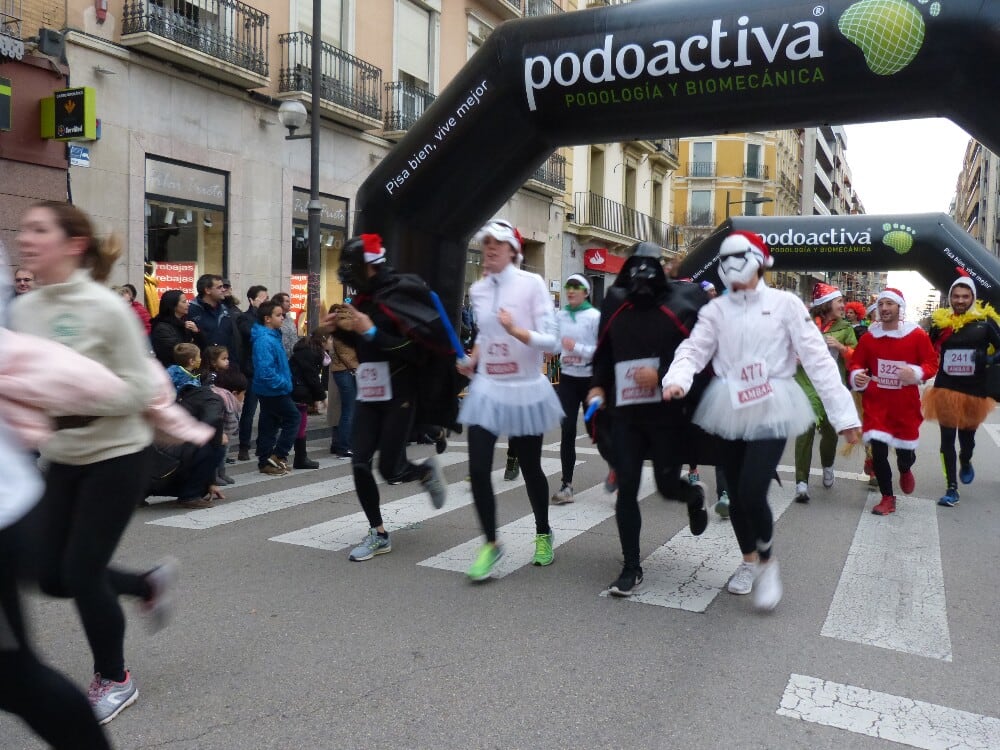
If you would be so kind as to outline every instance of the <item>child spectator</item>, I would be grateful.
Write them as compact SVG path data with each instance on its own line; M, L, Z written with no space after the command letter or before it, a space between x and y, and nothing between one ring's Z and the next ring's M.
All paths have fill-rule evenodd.
M225 406L222 444L227 448L237 438L243 398L247 385L246 377L236 368L230 367L229 351L225 346L213 345L205 348L203 360L202 382L210 386L213 392L220 396ZM226 474L225 451L217 471L217 483L226 484L234 484L235 480Z
M201 380L196 373L201 365L201 352L196 345L189 343L181 343L174 346L174 364L166 369L178 393L187 385L201 386Z
M309 459L306 449L306 432L308 407L314 403L319 408L321 403L326 400L326 390L321 381L322 370L329 365L330 336L319 329L307 337L300 338L294 346L289 364L293 383L292 396L300 415L299 426L294 443L294 454L293 469L312 469L319 468L318 462Z

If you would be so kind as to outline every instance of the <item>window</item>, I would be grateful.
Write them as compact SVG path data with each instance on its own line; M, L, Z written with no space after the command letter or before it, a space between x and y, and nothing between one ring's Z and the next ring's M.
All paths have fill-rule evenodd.
M590 163L589 188L590 192L599 195L604 195L604 189L605 156L603 150L592 147L590 151Z
M712 213L712 191L706 190L695 190L690 192L690 216L689 223L698 226L707 226L713 224Z
M746 165L746 172L745 176L752 179L762 179L766 178L763 162L763 151L761 145L757 144L747 144Z
M758 192L754 192L746 191L744 197L745 200L743 204L744 209L743 214L747 216L761 216L762 215L761 205L753 203L753 201L761 196Z
M401 82L407 75L409 81L422 88L429 90L431 79L431 14L408 0L399 0L396 44L397 42L397 68Z
M714 176L713 142L693 142L691 149L692 157L689 172L689 176L698 177L709 177Z
M322 16L321 39L326 42L342 50L349 51L346 26L347 16L345 6L347 0L322 0ZM298 29L312 35L312 25L313 3L309 0L297 0L297 13Z
M321 309L328 309L329 305L343 301L344 289L338 277L341 250L348 236L347 218L349 214L349 202L347 198L320 193L322 208L320 219L320 248L321 256L320 279L320 297ZM306 310L309 255L308 206L310 199L310 191L293 187L292 224L292 306L294 310Z

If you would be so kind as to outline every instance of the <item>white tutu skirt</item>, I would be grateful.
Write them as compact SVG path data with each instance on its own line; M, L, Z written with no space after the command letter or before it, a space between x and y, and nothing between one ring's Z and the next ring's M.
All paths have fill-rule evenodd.
M473 376L466 396L463 400L458 417L460 423L466 425L477 425L496 435L517 436L540 435L558 426L564 415L561 405L552 385L542 373L536 379L524 380L498 380L479 375Z
M712 379L693 415L692 421L708 432L729 440L754 440L795 437L815 427L816 417L804 392L792 378L774 378L770 380L774 392L772 397L763 402L740 409L733 408L727 382L717 377Z

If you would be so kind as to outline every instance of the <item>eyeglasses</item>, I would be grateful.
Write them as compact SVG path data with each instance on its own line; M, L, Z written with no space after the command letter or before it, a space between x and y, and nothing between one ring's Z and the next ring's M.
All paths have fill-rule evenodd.
M564 288L568 291L580 291L585 290L585 287L579 284L566 284Z

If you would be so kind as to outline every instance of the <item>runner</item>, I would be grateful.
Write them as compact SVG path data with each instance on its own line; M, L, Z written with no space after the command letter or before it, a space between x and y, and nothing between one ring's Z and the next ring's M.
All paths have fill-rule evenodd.
M469 471L476 510L486 539L467 575L474 581L487 580L504 551L497 541L495 496L490 475L497 436L507 434L523 474L536 525L534 565L547 566L554 561L552 532L548 521L549 485L540 465L543 433L557 426L564 415L558 399L542 370L543 352L553 350L557 344L557 325L546 285L540 276L520 270L522 243L520 234L510 223L497 219L481 229L476 238L482 245L484 278L472 285L469 293L479 327L476 342L467 362L459 362L459 371L472 378L458 420L468 426Z
M876 302L878 319L858 344L851 362L848 381L854 389L864 392L862 398L864 415L863 430L864 440L871 444L874 473L878 482L881 500L871 511L877 515L887 515L896 511L897 499L893 492L892 475L888 457L889 446L895 447L900 488L904 494L911 495L915 488L915 479L912 472L922 419L918 384L937 373L937 355L926 332L914 323L905 321L905 301L899 289L887 288L879 294Z
M559 340L555 353L561 354L561 373L557 391L564 414L562 429L560 453L562 469L561 488L552 497L553 504L563 504L573 502L573 477L576 460L577 421L581 406L586 409L585 402L593 370L592 361L597 342L597 335L600 312L589 303L590 284L582 274L573 274L568 277L564 286L567 303L557 314L556 318L559 331Z
M681 398L689 391L694 377L711 362L715 375L695 411L693 422L724 440L721 462L729 485L730 517L744 560L727 586L734 595L752 593L756 608L772 611L782 599L782 585L773 547L773 517L766 495L788 436L800 434L815 423L805 394L793 379L797 356L820 396L832 424L851 444L859 440L859 421L849 392L844 386L822 336L796 295L769 288L763 280L764 270L774 265L768 248L759 235L735 230L720 245L719 276L729 291L703 307L690 337L679 345L672 365L662 380L664 400Z
M949 289L949 306L932 312L931 341L939 355L939 368L933 386L926 390L923 397L924 418L939 422L941 438L941 454L947 492L937 501L940 506L952 507L960 503L957 489L955 440L957 435L959 446L958 460L959 464L958 478L965 484L971 484L975 476L972 464L976 430L997 404L985 395L986 366L990 356L1000 350L1000 317L992 307L977 300L975 283L967 276L958 276Z

